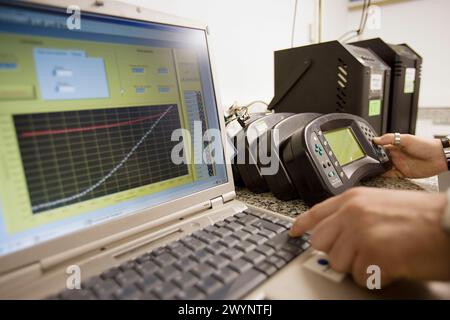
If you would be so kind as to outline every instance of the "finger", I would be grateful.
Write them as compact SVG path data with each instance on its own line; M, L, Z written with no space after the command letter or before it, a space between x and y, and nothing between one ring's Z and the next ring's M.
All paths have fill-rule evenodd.
M348 230L346 230L341 232L339 236L331 248L328 254L331 268L339 272L344 273L351 273L352 269L353 262L356 256L356 247L355 238L353 232Z
M335 214L327 217L316 226L312 231L311 240L311 244L314 249L322 251L328 253L331 249L337 238L341 235L342 225L340 222L339 214Z
M290 237L297 237L303 235L306 231L311 230L319 223L324 219L339 209L349 196L345 192L344 194L330 198L318 204L313 207L308 211L298 217L294 223L289 233Z
M394 143L394 134L392 133L388 133L378 137L374 137L372 141L378 145L393 145Z
M375 144L384 146L385 145L394 145L395 139L395 135L392 133L388 133L379 137L375 137L374 136L373 141ZM412 139L411 135L407 134L400 134L400 145L403 147L407 147L412 143Z

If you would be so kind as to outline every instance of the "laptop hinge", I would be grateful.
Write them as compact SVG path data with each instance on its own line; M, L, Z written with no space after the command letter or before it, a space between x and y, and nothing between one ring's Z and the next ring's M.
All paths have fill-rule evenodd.
M233 191L226 193L218 197L211 199L211 208L214 209L221 206L226 202L230 201L234 199L236 195L234 191Z

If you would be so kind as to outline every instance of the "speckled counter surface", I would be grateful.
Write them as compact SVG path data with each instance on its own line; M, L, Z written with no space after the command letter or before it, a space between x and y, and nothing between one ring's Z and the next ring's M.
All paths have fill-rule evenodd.
M237 199L246 203L269 210L292 217L294 217L306 211L309 207L301 200L281 201L276 198L270 193L255 194L244 188L236 187ZM425 179L409 179L387 178L378 177L362 182L363 186L403 190L421 190L429 192L437 192L437 177L433 177Z

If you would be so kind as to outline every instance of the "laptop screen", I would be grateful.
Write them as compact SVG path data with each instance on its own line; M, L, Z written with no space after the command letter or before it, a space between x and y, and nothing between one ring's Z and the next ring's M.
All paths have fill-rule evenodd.
M0 256L118 217L126 215L227 182L226 168L206 142L207 129L219 129L219 125L205 32L202 30L84 13L32 6L0 4L0 202Z

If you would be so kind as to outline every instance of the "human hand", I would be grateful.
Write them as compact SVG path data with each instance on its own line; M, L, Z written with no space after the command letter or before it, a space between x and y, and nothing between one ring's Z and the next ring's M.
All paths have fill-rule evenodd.
M448 170L447 165L444 155L441 143L439 139L427 139L418 137L413 135L405 134L401 135L401 146L394 146L394 134L390 133L373 139L374 143L385 147L388 152L394 167L382 176L390 177L423 178L432 176Z
M381 284L385 285L399 278L423 280L450 280L450 236L442 229L441 220L447 202L445 194L433 194L415 191L404 191L360 187L349 190L340 195L328 199L318 204L297 218L289 234L294 237L301 235L311 229L311 244L313 248L328 253L331 268L339 272L352 274L355 281L362 286L366 285L368 265L378 265L381 270Z

